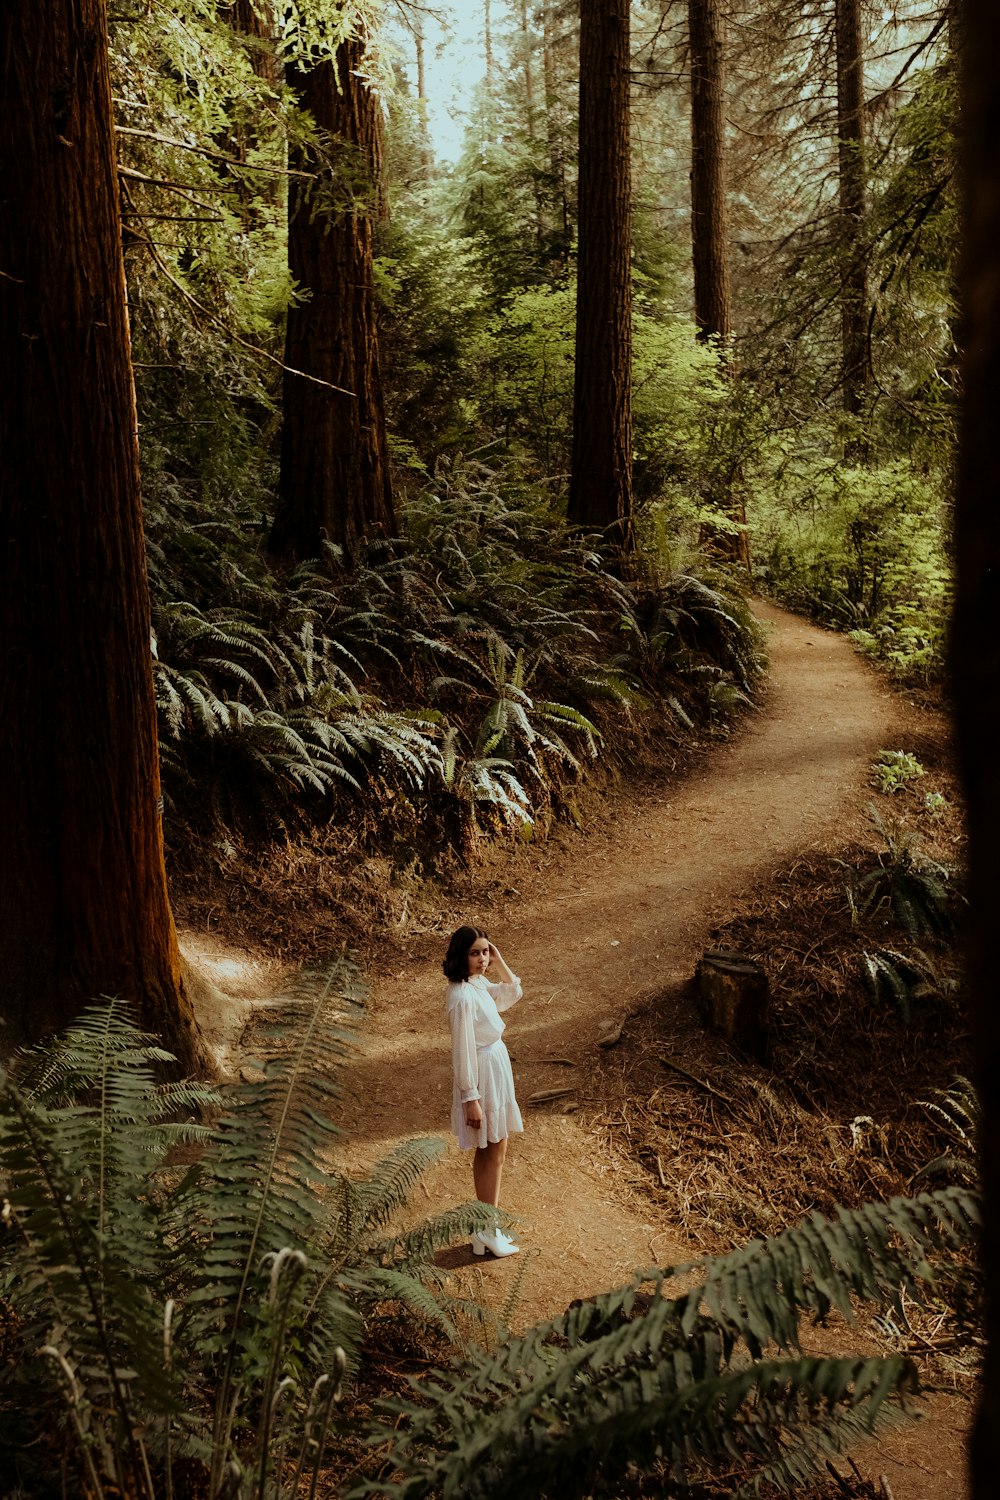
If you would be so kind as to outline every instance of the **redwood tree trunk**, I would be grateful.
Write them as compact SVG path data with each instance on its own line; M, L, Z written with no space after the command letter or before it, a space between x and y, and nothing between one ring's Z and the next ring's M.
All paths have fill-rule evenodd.
M730 280L729 276L724 102L725 78L721 31L716 0L688 0L691 100L692 164L691 168L692 242L696 323L702 338L714 337L726 343L731 331Z
M429 177L433 171L434 159L428 124L428 102L426 88L425 42L423 14L417 12L411 22L414 40L417 70L417 101L420 141L421 161L425 175Z
M396 526L388 465L384 402L379 362L373 271L373 221L380 207L381 131L378 100L355 73L363 67L364 39L354 37L340 44L335 65L327 60L304 73L288 73L303 105L325 137L324 160L315 149L300 151L292 165L320 175L316 184L293 176L289 196L289 266L304 301L289 310L286 336L280 501L270 537L271 550L299 559L319 556L325 540L340 547L348 563L362 538L372 532L395 536Z
M251 65L255 74L273 87L278 83L278 68L275 52L276 20L273 0L231 0L232 23L235 30L249 41L249 54Z
M867 316L868 298L867 269L861 232L866 198L865 169L864 72L860 0L835 0L838 117L839 194L844 265L841 299L842 344L842 385L844 410L853 418L862 413L870 377L867 344ZM863 445L856 436L848 442L848 457L863 458Z
M997 414L1000 404L1000 79L995 62L1000 54L1000 11L993 0L964 0L962 133L964 157L965 245L962 290L965 390L956 525L957 584L951 648L951 673L967 807L970 903L967 927L967 967L978 1083L982 1102L981 1159L985 1206L983 1250L987 1297L986 1330L988 1343L971 1449L972 1487L975 1500L994 1496L1000 1463L1000 1024L996 979L996 930L1000 901L1000 483L1000 446L997 441Z
M731 333L725 122L725 69L722 24L716 0L688 0L688 27L691 79L691 210L695 316L701 340L717 340L725 354ZM739 529L734 532L711 524L702 527L701 541L708 551L750 570L750 556L742 473L737 468L719 481L719 492L711 497Z
M133 1001L140 1019L191 1070L203 1061L197 1028L181 980L176 935L167 896L158 802L160 787L136 430L108 64L106 0L10 0L0 8L0 360L0 726L0 1006L3 1052L67 1024L92 997L113 994Z
M573 228L569 189L567 178L566 145L561 127L561 112L559 102L555 0L542 0L543 42L543 79L544 83L546 140L552 181L557 203L558 223L554 246L554 258L563 264L569 259Z
M629 5L622 0L581 0L578 228L579 236L573 436L568 517L576 526L604 532L611 541L628 550L634 545L632 482L631 387L631 196L629 86Z

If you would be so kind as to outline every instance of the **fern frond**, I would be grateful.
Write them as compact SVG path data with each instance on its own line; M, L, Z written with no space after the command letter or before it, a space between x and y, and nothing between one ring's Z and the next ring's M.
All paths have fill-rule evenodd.
M368 1311L385 1302L396 1303L427 1326L433 1327L450 1339L457 1337L454 1325L442 1306L440 1297L426 1287L418 1277L396 1268L372 1265L357 1271L346 1269L340 1275L340 1283L359 1307Z
M629 1285L576 1307L491 1353L478 1353L459 1371L422 1386L423 1402L392 1402L392 1461L401 1495L516 1495L530 1479L535 1493L590 1494L596 1468L610 1479L628 1462L650 1462L661 1453L681 1478L692 1464L718 1457L752 1460L777 1476L805 1462L808 1445L793 1459L787 1436L809 1429L815 1453L853 1421L871 1425L888 1399L912 1387L912 1369L906 1360L762 1360L764 1348L797 1350L799 1317L837 1307L850 1317L854 1295L896 1298L900 1282L913 1289L928 1273L930 1251L967 1241L978 1219L977 1199L959 1189L952 1190L839 1213L831 1222L814 1215L801 1226L721 1258L678 1268L637 1272ZM700 1284L677 1298L666 1296L670 1275L701 1271Z
M493 1228L497 1222L497 1212L494 1208L477 1203L471 1203L435 1216L411 1228L378 1241L360 1243L356 1252L377 1264L393 1263L410 1266L429 1263L435 1254L453 1244L456 1239ZM508 1220L501 1214L501 1227L506 1227Z
M347 1181L346 1186L350 1198L343 1214L344 1233L354 1245L363 1243L373 1229L381 1229L405 1203L411 1191L431 1164L440 1159L446 1144L438 1137L401 1142L386 1157L379 1161L363 1182L356 1184Z

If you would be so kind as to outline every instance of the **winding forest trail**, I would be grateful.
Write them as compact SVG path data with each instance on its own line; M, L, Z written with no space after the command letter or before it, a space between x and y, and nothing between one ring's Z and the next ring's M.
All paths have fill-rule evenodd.
M857 658L846 640L763 603L757 613L767 627L771 670L766 702L734 739L675 789L631 803L628 819L574 841L573 857L553 854L529 903L512 889L489 910L454 914L486 926L525 985L523 1000L506 1019L519 1098L567 1085L597 1057L602 1025L656 995L671 994L690 976L717 917L797 852L837 839L859 818L867 769L892 723L892 699ZM570 1300L618 1284L637 1265L688 1258L698 1252L658 1221L616 1196L611 1164L601 1160L582 1116L525 1110L526 1134L511 1141L502 1199L523 1221L522 1243L528 1258L520 1284L516 1320L524 1324L561 1311ZM449 1130L450 1064L440 968L442 937L396 937L381 974L372 975L373 993L362 1058L351 1069L353 1101L345 1117L352 1159L360 1166L399 1139ZM429 1212L471 1197L469 1161L454 1147L427 1180Z
M508 1261L475 1261L465 1244L442 1257L466 1291L500 1308L516 1285L515 1327L558 1314L573 1300L621 1284L637 1265L676 1263L700 1254L648 1203L620 1190L613 1161L590 1131L585 1114L523 1107L533 1093L567 1086L595 1067L602 1024L655 997L686 1005L680 991L719 918L803 850L841 847L862 822L869 765L879 748L891 742L897 703L843 639L762 602L755 609L769 636L770 680L765 702L732 739L670 791L614 801L626 813L539 855L540 870L487 905L443 915L442 931L388 935L382 972L371 974L372 996L362 1055L351 1068L344 1116L347 1168L364 1169L399 1140L449 1131L450 1059L440 962L446 933L465 919L484 924L524 984L524 999L508 1016L507 1041L525 1117L525 1134L511 1141L502 1200L518 1217L522 1254ZM861 1458L863 1470L888 1475L895 1500L962 1500L964 1410L958 1402L931 1399L927 1422L882 1440ZM473 1197L469 1161L452 1141L444 1157L426 1177L412 1207L417 1215L444 1210Z

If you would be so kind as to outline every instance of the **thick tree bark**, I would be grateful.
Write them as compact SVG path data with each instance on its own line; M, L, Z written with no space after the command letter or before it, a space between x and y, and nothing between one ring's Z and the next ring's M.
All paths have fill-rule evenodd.
M962 290L965 389L955 539L957 582L951 646L951 673L967 807L970 903L967 944L967 979L970 996L978 1083L982 1100L981 1159L985 1206L983 1250L987 1295L986 1328L988 1343L971 1449L972 1488L975 1500L994 1496L1000 1465L1000 1033L1000 1012L996 990L996 930L1000 901L1000 489L1000 450L996 431L1000 397L1000 79L995 62L1000 53L1000 11L993 0L964 0L962 7L964 204L965 242Z
M275 50L276 20L273 0L231 0L230 8L233 28L242 36L247 37L249 57L254 73L272 87L276 86L278 81L278 68Z
M629 68L630 16L626 0L581 0L579 168L579 235L573 435L568 518L576 526L601 532L626 551L634 545L632 479L631 383L631 201Z
M176 935L167 896L158 802L160 787L136 430L108 62L106 0L10 0L0 10L0 431L0 941L2 1051L68 1024L94 996L115 995L132 1001L141 1020L191 1070L204 1061L197 1028L182 982Z
M844 266L841 298L843 407L849 416L856 419L864 409L870 374L867 341L868 281L862 233L866 194L865 164L864 69L860 0L835 0L838 124L839 195ZM856 436L848 442L848 458L864 458L863 445Z
M731 332L730 280L729 275L724 101L725 79L721 24L715 0L688 0L691 100L692 163L691 167L692 243L696 323L703 338L715 337L725 344Z
M340 44L335 65L327 60L304 73L289 74L303 105L325 136L326 162L312 149L298 153L294 165L320 175L317 184L292 177L289 198L289 266L305 300L288 311L281 465L281 497L269 540L272 551L299 559L320 556L324 540L340 547L348 563L366 534L396 535L396 523L389 475L384 404L378 349L373 272L373 222L380 209L382 146L378 101L357 75L364 58L364 40L353 37Z

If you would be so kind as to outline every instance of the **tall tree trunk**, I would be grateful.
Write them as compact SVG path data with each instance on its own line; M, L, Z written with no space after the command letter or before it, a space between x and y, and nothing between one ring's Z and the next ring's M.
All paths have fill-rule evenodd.
M274 0L231 0L230 10L233 28L242 36L248 39L248 52L252 69L257 76L274 88L278 83L278 68L275 50L276 22Z
M104 0L10 0L0 8L0 359L5 377L0 390L0 824L0 1005L3 1051L67 1024L92 997L114 995L133 1001L140 1020L191 1070L204 1061L196 1023L181 979L179 951L167 895L158 801L160 790L138 458Z
M843 272L841 300L843 408L851 419L859 418L864 409L870 378L867 338L868 283L862 233L866 194L865 167L864 68L860 0L835 0L838 126L839 191ZM865 445L856 433L848 438L847 457L861 460L864 456Z
M688 29L691 81L691 211L695 314L700 339L718 341L728 366L731 319L725 125L725 73L723 27L716 0L688 0ZM737 469L720 480L722 492L711 497L738 529L734 532L716 525L706 525L702 531L702 544L712 552L749 570L750 564L743 476Z
M579 167L579 232L573 434L568 518L579 527L602 532L626 551L634 545L632 479L631 385L631 226L629 5L621 0L581 0Z
M532 62L532 44L529 23L527 0L520 0L520 26L527 129L529 137L534 138L535 117L534 80Z
M273 90L279 84L279 69L275 45L276 23L273 0L230 0L227 10L229 23L238 36L244 39L247 53L253 73ZM280 189L278 177L257 173L252 186L243 172L236 172L240 205L247 228L259 227L260 215L255 211L254 200L259 197L275 204ZM217 137L220 148L243 164L260 142L256 127L242 122L231 126Z
M963 0L960 45L963 56L962 139L963 144L965 244L962 289L965 392L955 536L957 582L950 657L967 811L970 901L966 960L978 1083L983 1109L980 1150L985 1205L982 1253L986 1282L986 1354L970 1451L973 1500L994 1496L1000 1465L1000 1091L1000 1013L996 993L996 925L1000 904L1000 537L1000 449L995 432L1000 405L1000 165L1000 11L993 0Z
M725 85L721 27L716 0L688 0L691 101L692 164L691 168L692 244L696 322L702 338L714 337L725 344L731 331L730 280L729 276L724 101Z
M426 84L424 17L418 12L413 19L412 24L417 66L417 101L420 141L421 162L426 176L430 175L433 169L433 154L429 135Z
M555 32L555 0L542 0L543 34L543 68L545 103L546 135L552 180L557 189L559 221L557 258L564 262L568 259L572 240L572 219L567 178L565 143L560 132L558 71L556 55L557 43Z
M380 210L382 147L379 108L373 93L356 74L363 66L365 43L360 37L341 42L335 59L290 76L301 102L324 136L323 156L313 148L296 153L295 166L320 175L316 184L292 177L289 198L289 267L304 300L288 311L280 498L270 537L271 550L298 559L320 556L324 541L339 546L348 562L366 534L396 535L396 522L389 475L384 403L379 361L373 273L373 221ZM332 210L321 195L333 197Z
M484 48L485 70L485 86L488 99L492 102L494 89L494 63L492 37L491 0L483 0L484 8Z

